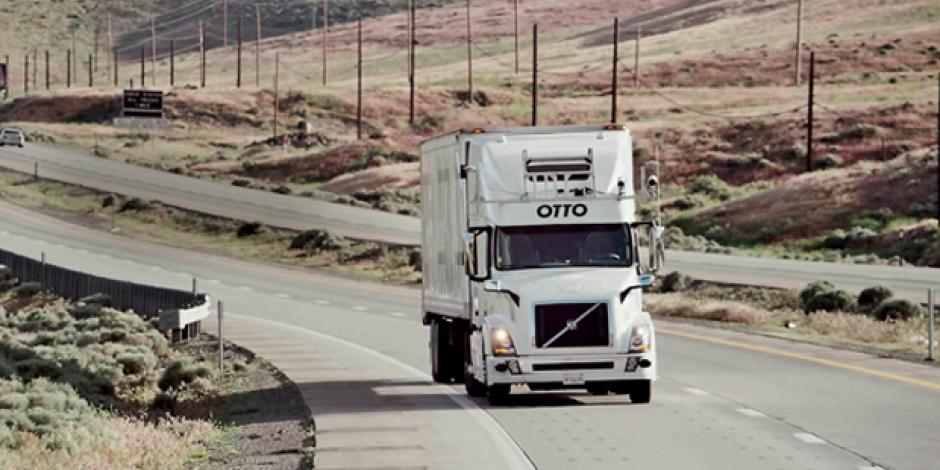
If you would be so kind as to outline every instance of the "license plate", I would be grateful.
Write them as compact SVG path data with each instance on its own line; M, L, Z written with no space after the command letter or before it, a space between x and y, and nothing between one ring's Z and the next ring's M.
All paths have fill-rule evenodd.
M583 374L579 373L566 373L563 377L563 384L567 386L574 385L584 385L585 381Z

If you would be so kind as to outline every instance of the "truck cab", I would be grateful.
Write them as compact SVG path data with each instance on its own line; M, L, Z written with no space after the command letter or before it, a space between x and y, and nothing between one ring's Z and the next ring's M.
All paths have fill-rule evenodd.
M422 150L424 288L423 292L424 320L431 328L430 348L433 377L442 382L463 381L470 396L487 396L493 403L504 400L513 385L526 385L530 390L585 389L594 394L629 394L633 403L649 403L656 374L655 330L649 314L643 310L642 288L651 285L662 256L661 228L656 221L637 221L631 134L620 125L588 127L554 127L458 132L424 143ZM640 231L651 241L650 260L644 267L638 242ZM640 191L645 194L659 182L652 176Z

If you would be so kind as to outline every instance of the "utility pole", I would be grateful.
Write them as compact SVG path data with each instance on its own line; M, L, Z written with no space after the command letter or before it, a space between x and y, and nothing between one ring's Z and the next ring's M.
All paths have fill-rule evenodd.
M940 222L940 74L937 74L938 82L937 111L938 112L937 117L937 159L938 163L937 178L937 194L938 198L937 203L938 204L937 213L938 222Z
M200 84L201 88L205 88L206 82L206 59L205 36L205 32L202 20L199 20L199 42L201 63L200 64Z
M801 79L802 51L802 30L803 8L804 0L797 0L798 2L797 28L796 35L796 45L795 47L796 51L795 66L795 86L799 86Z
M119 61L118 52L115 50L113 53L112 63L113 65L113 74L114 86L116 89L119 85Z
M32 71L33 89L38 89L38 49L34 47L33 54L33 69Z
M151 81L152 85L156 87L156 67L157 45L156 35L155 20L153 15L151 15L151 75L152 73Z
M810 57L809 81L808 92L807 141L807 151L806 172L812 172L813 156L813 141L814 119L813 115L814 109L814 93L815 71L815 52L812 50Z
M634 61L634 68L633 72L634 78L634 89L639 89L640 81L640 72L639 68L640 64L640 44L642 33L641 26L638 25L636 28L635 46Z
M140 80L141 88L146 88L145 75L145 47L141 46L140 51Z
M466 32L468 75L468 92L467 101L471 106L473 102L473 76L472 53L472 34L471 11L471 7L470 0L466 0Z
M518 14L519 0L513 0L514 12L514 34L515 56L515 74L519 74L519 29Z
M222 23L223 43L223 47L227 47L228 41L227 43L228 37L227 33L228 29L228 15L227 0L223 0L223 16Z
M357 140L362 140L362 68L363 64L362 55L362 20L360 15L358 22L357 43L358 41L357 52Z
M113 37L112 18L109 12L108 19L108 51L114 51L113 41ZM117 68L117 61L116 56L110 55L109 56L108 72L111 76L113 68ZM117 82L115 79L115 87L117 87Z
M175 39L171 39L170 42L170 86L173 87L175 86Z
M255 68L256 84L256 88L260 88L260 51L261 29L261 14L260 5L256 5L256 29Z
M410 94L409 103L409 123L413 125L415 118L415 105L416 51L416 0L411 0L410 11L409 13L411 18L410 23L410 31L409 52L411 59L410 63L409 78Z
M405 15L406 16L407 46L407 67L406 74L410 84L410 77L412 61L411 50L411 45L410 45L413 40L412 35L412 30L411 23L412 19L411 14L412 5L415 0L407 0Z
M45 80L45 89L48 90L50 89L50 82L49 59L49 52L47 48L44 52Z
M533 26L533 42L532 65L532 83L531 87L532 103L531 102L532 110L531 123L533 127L538 125L538 26L536 22Z
M66 74L67 88L71 88L72 76L71 72L72 66L72 51L70 48L67 52L67 67Z
M325 87L327 83L327 44L329 23L328 10L328 0L323 0L323 10L322 15L323 19L322 30L322 38L321 42L322 48L322 83Z
M88 57L88 84L89 88L93 88L94 84L93 79L93 54L89 52Z
M93 41L94 49L94 58L93 69L96 74L98 70L98 62L99 44L100 28L96 23L94 34L94 43Z
M242 75L242 20L241 15L238 15L237 26L237 42L236 65L236 87L241 89Z
M273 126L274 142L277 143L278 137L278 119L279 97L279 52L276 53L275 62L274 85L274 108L273 112L274 116Z
M28 95L29 91L29 55L28 52L25 56L24 79L24 93Z
M71 32L71 38L72 48L71 48L73 55L74 66L72 70L72 79L78 87L77 71L78 67L78 51L76 46L75 33L74 28Z
M613 43L612 74L612 90L611 113L611 123L616 123L618 114L618 94L619 90L618 85L619 44L619 18L615 16L614 20Z

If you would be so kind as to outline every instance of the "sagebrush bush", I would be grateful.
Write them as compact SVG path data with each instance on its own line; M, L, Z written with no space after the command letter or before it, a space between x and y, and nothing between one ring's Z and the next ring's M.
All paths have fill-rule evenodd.
M257 235L261 233L263 225L258 222L247 222L242 224L237 228L236 233L237 238L245 238Z
M314 229L302 232L293 238L290 245L290 249L295 250L304 250L310 252L315 252L339 250L344 249L349 247L350 243L347 239L341 236L332 234L329 231L320 229Z
M691 286L692 280L690 277L678 271L674 271L664 276L661 282L660 291L664 293L680 292L687 289Z
M714 199L723 200L730 199L731 193L729 186L721 179L714 175L706 175L698 177L694 180L689 190L692 194L700 194Z
M822 293L835 290L835 286L828 281L816 281L807 285L799 294L801 306L805 311L810 300L814 297Z
M864 289L859 295L857 302L860 310L867 312L871 311L893 296L893 292L888 288L884 286L875 286Z
M806 313L810 313L819 311L836 312L849 312L854 310L855 306L855 300L851 295L844 291L840 290L830 290L818 294L812 297L805 305L804 309Z
M886 301L881 304L873 310L872 314L876 319L881 321L894 320L908 320L917 317L923 316L924 312L923 307L903 299L895 299Z
M35 296L41 292L41 287L39 283L33 282L27 282L21 284L14 289L13 294L16 298L30 298Z

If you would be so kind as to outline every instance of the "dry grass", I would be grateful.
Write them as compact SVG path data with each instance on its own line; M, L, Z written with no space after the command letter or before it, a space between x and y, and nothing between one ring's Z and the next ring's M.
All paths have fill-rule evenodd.
M739 326L748 331L800 340L839 346L857 347L885 352L922 353L926 346L926 320L919 318L904 321L888 322L878 321L871 317L855 313L841 313L818 312L808 315L790 308L768 309L741 301L706 299L691 293L667 294L649 294L645 297L646 307L651 314L658 317L691 319L717 322ZM786 322L794 322L795 328L790 329L782 327Z
M0 460L6 470L46 468L109 469L179 469L190 468L204 456L204 444L216 437L218 430L209 422L178 419L165 419L155 424L147 423L137 419L101 415L95 428L74 428L67 431L72 444L71 449L49 450L41 439L31 434L22 434L19 447L15 450L0 448Z

